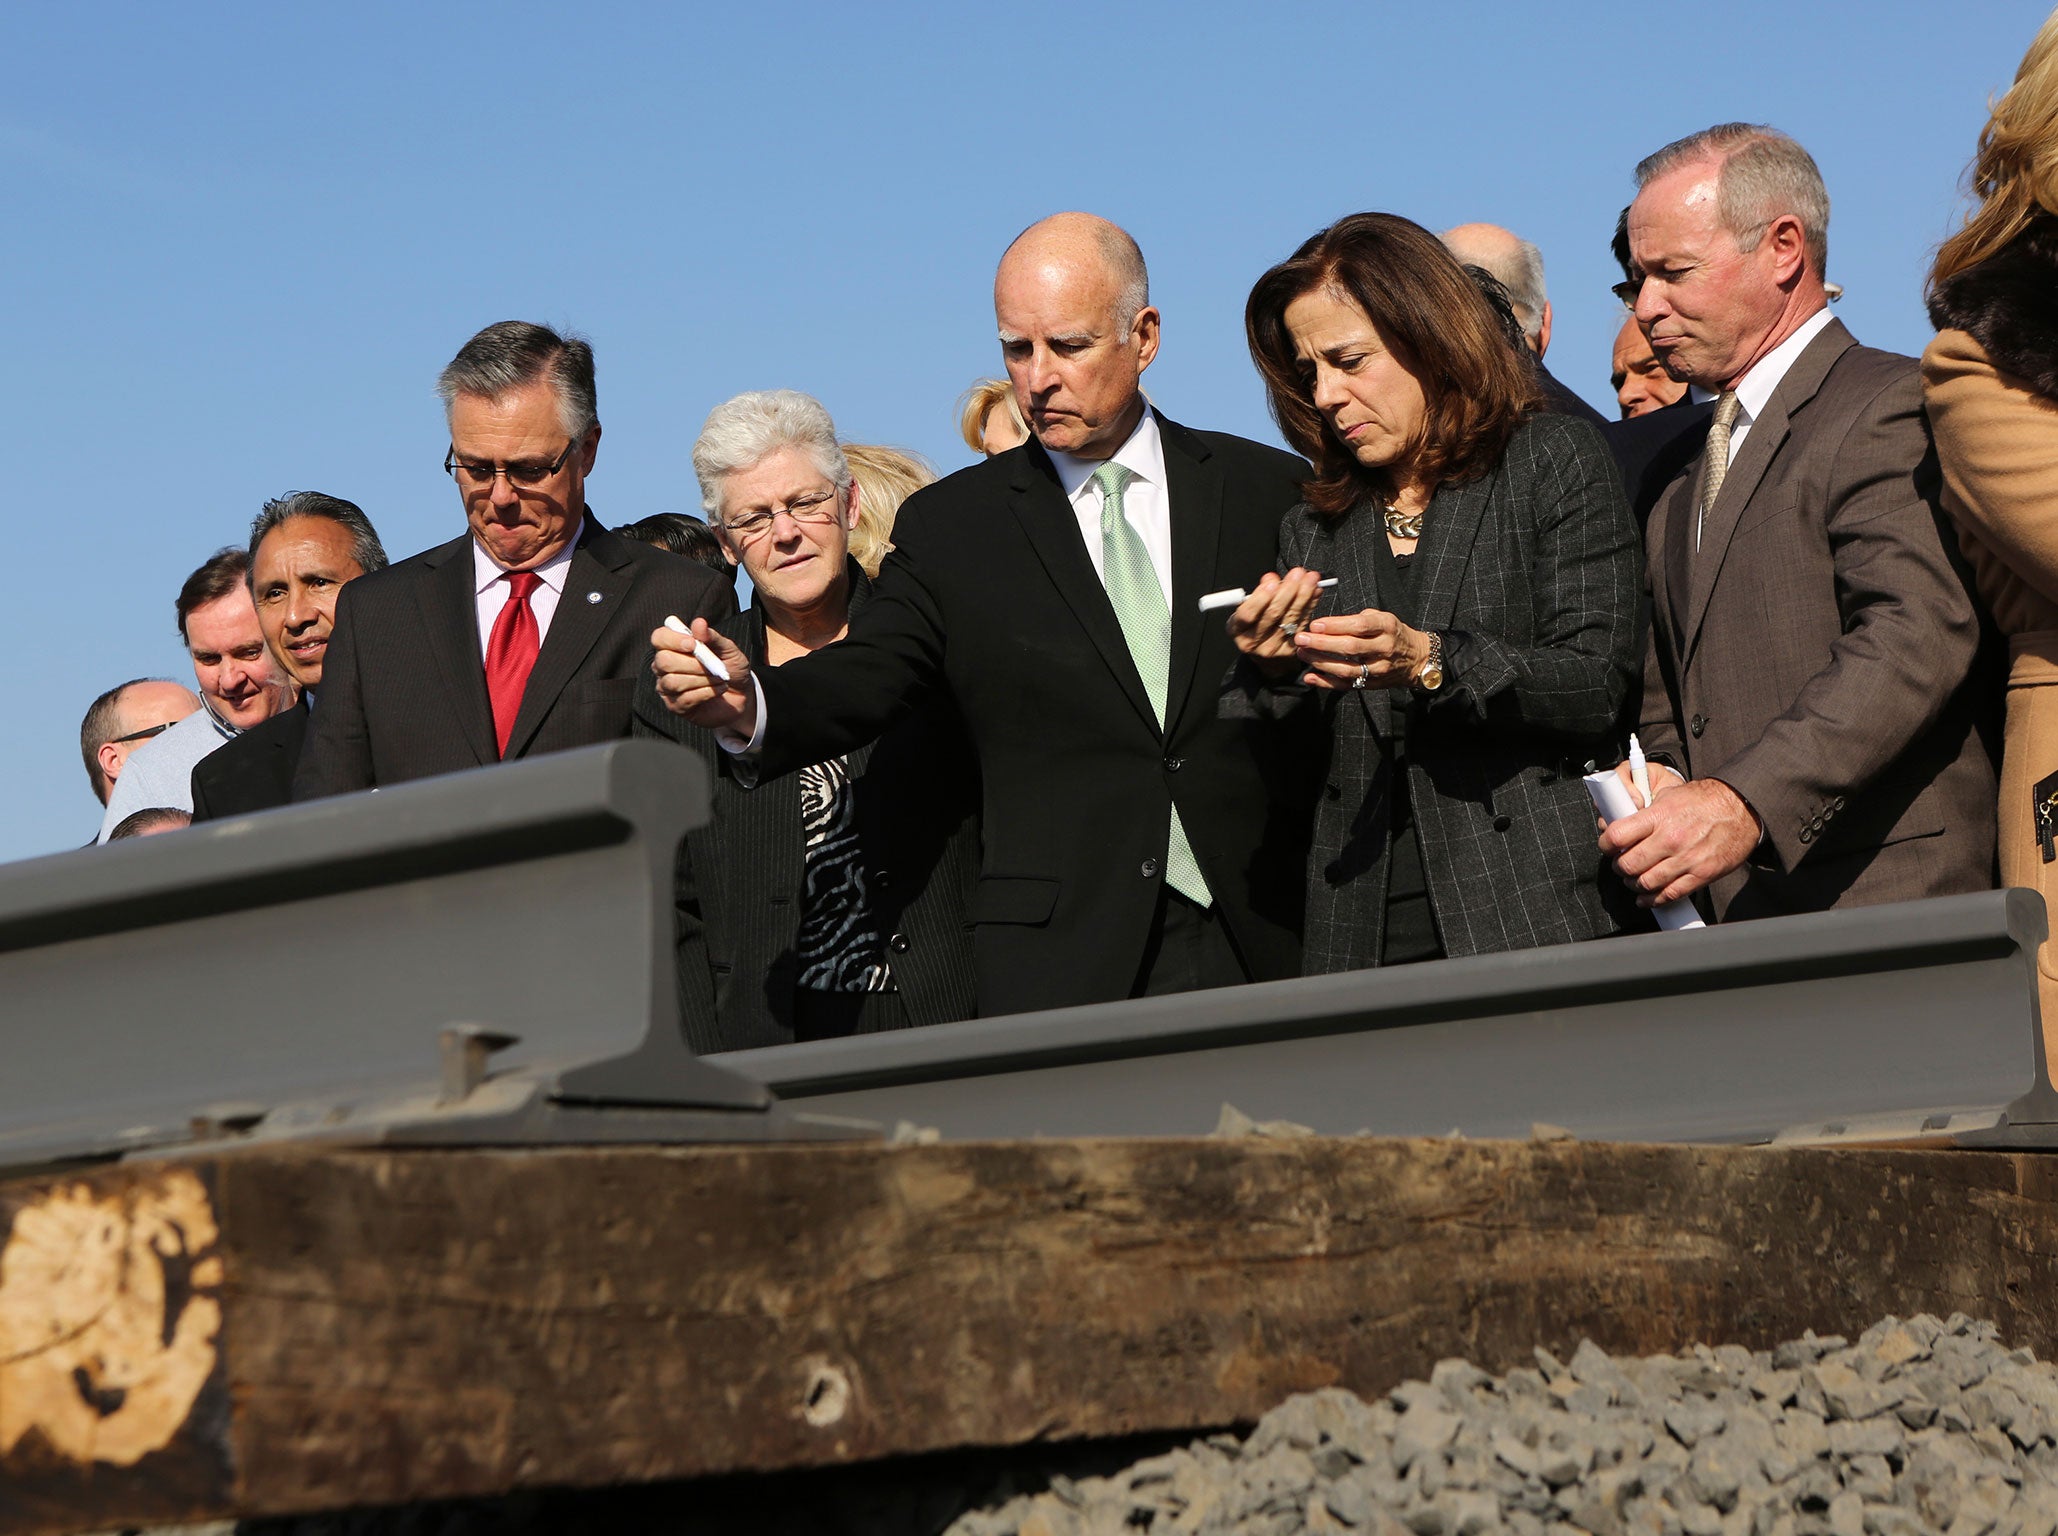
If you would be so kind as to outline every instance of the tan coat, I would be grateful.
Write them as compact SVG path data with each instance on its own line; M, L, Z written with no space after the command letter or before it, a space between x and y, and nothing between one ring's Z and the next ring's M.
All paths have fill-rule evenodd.
M2004 752L1999 791L2000 875L2004 884L2039 890L2052 912L2058 914L2058 862L2044 862L2034 827L2032 787L2058 770L2058 404L1995 366L1977 341L1963 330L1942 330L1931 343L1921 362L1926 400L1944 478L1943 506L1954 522L1981 594L2009 641L2010 655ZM2049 1050L2058 1037L2058 954L2048 942L2039 952L2041 1005Z

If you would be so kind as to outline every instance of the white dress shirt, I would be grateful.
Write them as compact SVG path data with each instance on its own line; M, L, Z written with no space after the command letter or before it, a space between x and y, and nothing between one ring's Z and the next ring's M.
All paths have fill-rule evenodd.
M1108 460L1131 471L1132 477L1123 494L1124 518L1143 540L1170 612L1172 604L1171 531L1168 488L1161 436L1154 412L1147 407L1136 430ZM1102 462L1049 451L1061 485L1073 509L1089 557L1098 576L1105 580L1101 518L1103 493L1093 477Z
M509 598L508 572L498 565L474 537L472 545L480 652L482 658L489 652L492 629ZM569 565L577 544L577 538L534 572L542 581L530 596L530 607L537 623L539 648L547 634L563 591Z
M1732 465L1756 418L1763 410L1781 381L1806 348L1828 325L1834 316L1825 306L1802 323L1800 327L1752 367L1734 387L1740 409L1730 431L1728 463ZM1714 401L1717 395L1697 386L1690 392L1697 402Z

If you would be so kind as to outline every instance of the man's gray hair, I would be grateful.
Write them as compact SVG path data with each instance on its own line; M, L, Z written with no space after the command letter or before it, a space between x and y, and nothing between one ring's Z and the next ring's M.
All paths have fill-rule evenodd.
M1114 315L1116 330L1126 333L1142 310L1150 305L1148 270L1140 246L1127 231L1110 221L1095 215L1079 215L1092 219L1096 247L1117 287ZM1019 233L1003 253L1003 259L1031 232L1061 216L1052 215L1029 226Z
M589 342L575 335L562 335L545 325L505 320L486 327L473 336L439 375L437 390L447 414L459 395L494 401L546 376L556 393L562 428L574 442L582 441L597 421L594 360Z
M1491 247L1454 243L1447 234L1442 240L1463 265L1482 268L1502 286L1524 335L1534 344L1540 335L1547 298L1544 263L1541 251L1533 242L1514 236L1512 251L1495 242Z
M313 491L300 491L267 501L252 523L247 547L253 579L258 548L264 537L287 520L296 517L326 518L345 528L351 534L352 556L363 575L386 568L389 561L372 523L360 508L345 499Z
M1640 190L1653 180L1698 160L1718 159L1718 214L1722 227L1734 237L1740 250L1754 251L1768 226L1782 216L1793 215L1802 226L1806 251L1819 280L1826 272L1830 201L1817 164L1798 142L1771 126L1733 122L1710 127L1667 145L1638 164L1635 177Z
M1099 243L1103 257L1117 281L1118 289L1115 317L1117 331L1126 333L1142 310L1150 305L1150 297L1147 267L1139 245L1129 233L1110 222L1099 233Z
M692 449L692 461L702 494L702 505L712 521L720 522L722 489L729 476L749 470L780 449L797 448L807 453L823 476L832 481L840 495L847 492L852 480L851 470L837 439L833 419L819 401L802 392L783 389L745 392L717 406L708 417Z

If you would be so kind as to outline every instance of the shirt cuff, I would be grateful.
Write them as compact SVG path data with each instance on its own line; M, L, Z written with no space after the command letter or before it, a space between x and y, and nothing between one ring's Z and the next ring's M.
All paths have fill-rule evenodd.
M754 671L747 675L747 681L754 694L756 705L756 721L754 730L747 739L730 728L716 731L716 740L721 749L733 756L752 757L760 753L768 716L768 706Z

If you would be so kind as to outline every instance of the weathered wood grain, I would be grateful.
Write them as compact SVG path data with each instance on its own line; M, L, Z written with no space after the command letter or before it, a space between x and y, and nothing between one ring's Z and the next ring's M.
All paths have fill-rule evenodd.
M1452 1354L1498 1370L1586 1335L1617 1352L1857 1329L1887 1313L1974 1312L2042 1352L2058 1346L2058 1163L2019 1154L1304 1139L428 1153L254 1153L0 1187L0 1531L68 1530L846 1462L946 1448L1202 1427L1252 1419L1290 1392L1334 1383L1376 1393Z

